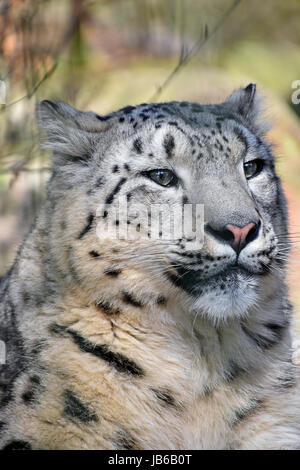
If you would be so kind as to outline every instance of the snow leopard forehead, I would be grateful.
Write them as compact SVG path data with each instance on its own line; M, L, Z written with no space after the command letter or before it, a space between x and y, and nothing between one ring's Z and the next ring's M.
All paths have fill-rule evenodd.
M235 109L227 102L219 104L209 104L203 105L193 102L181 101L183 102L173 101L172 102L152 103L149 104L145 103L135 106L127 106L116 111L103 116L97 115L97 119L106 123L110 122L119 124L120 130L131 129L133 134L144 128L147 129L147 124L151 123L155 129L159 129L166 125L180 132L193 142L190 133L191 128L196 132L201 128L207 129L214 128L216 129L211 133L211 137L217 133L222 134L222 123L230 121L233 121L246 127L259 137L262 132L261 126L256 128L254 121L248 120L241 110ZM185 128L185 125L189 127L188 132Z

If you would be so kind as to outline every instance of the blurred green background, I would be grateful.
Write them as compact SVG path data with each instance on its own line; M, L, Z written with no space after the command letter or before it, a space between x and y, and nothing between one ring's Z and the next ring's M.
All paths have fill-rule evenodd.
M39 149L37 128L35 122L35 105L41 99L63 100L83 110L91 109L102 114L126 105L149 101L190 100L206 103L221 101L236 87L255 82L265 97L266 115L274 123L269 138L274 145L278 171L283 180L288 198L293 246L290 262L289 281L292 299L295 305L296 319L300 317L300 105L292 104L293 82L300 79L300 2L296 0L221 0L43 0L0 0L0 104L0 129L0 275L8 268L14 257L19 244L32 223L45 196L45 183L49 175L49 155ZM176 66L179 71L161 88L165 80Z

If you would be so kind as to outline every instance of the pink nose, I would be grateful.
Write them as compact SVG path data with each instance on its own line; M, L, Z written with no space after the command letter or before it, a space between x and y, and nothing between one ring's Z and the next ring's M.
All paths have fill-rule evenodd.
M250 223L243 227L240 227L232 225L227 225L226 228L228 230L233 234L234 238L232 244L234 248L234 249L238 249L241 250L247 243L247 237L251 231L255 226L255 224L254 223Z

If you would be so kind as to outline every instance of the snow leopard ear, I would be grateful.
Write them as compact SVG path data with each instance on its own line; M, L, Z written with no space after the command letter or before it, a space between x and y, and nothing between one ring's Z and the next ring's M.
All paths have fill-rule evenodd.
M45 131L45 138L42 144L43 148L52 150L54 154L53 162L61 164L80 163L86 163L99 140L101 133L113 125L109 115L105 116L101 116L93 112L86 112L80 111L67 104L60 102L54 102L45 100L40 103L37 111L39 127Z
M265 134L269 129L269 123L261 118L262 110L262 100L256 90L256 85L250 82L245 88L241 88L236 90L228 97L224 103L230 110L239 115L253 127L257 132L261 134Z
M251 118L254 112L256 112L256 84L250 83L247 87L238 89L234 91L226 100L225 103L230 107L238 114L242 116L247 119Z

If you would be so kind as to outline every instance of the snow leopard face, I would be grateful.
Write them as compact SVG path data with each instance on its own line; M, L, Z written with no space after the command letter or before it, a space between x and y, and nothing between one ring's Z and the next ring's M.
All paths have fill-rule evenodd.
M48 135L48 146L54 151L53 174L49 187L49 194L53 208L63 207L52 231L60 234L60 257L68 257L69 273L77 282L95 289L108 275L114 283L125 269L144 273L144 281L157 283L166 296L171 294L184 296L190 306L217 320L247 313L263 296L272 295L273 280L283 273L288 247L280 241L287 231L285 201L280 182L276 174L270 146L264 138L264 127L260 120L258 100L254 85L250 84L244 89L237 90L222 104L206 105L184 102L176 102L130 106L104 116L89 112L80 112L63 103L41 102L40 120ZM161 232L154 240L149 227L149 214L153 206L158 204L170 207L199 204L204 206L203 236L198 244L186 234L167 240ZM125 226L136 233L136 238L101 236L108 224L119 228ZM115 211L120 198L128 204L125 221L122 213ZM144 215L138 217L133 209L138 204L147 209Z

